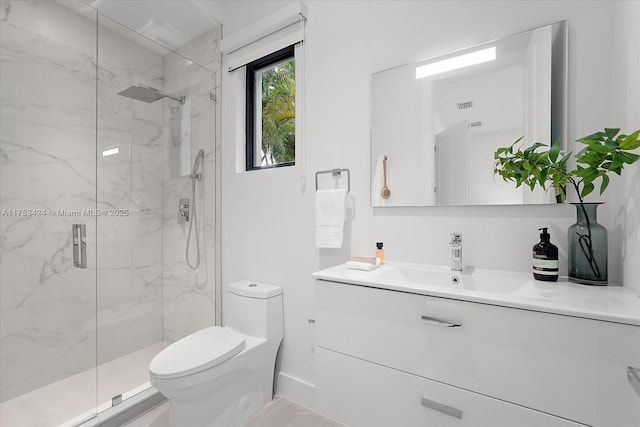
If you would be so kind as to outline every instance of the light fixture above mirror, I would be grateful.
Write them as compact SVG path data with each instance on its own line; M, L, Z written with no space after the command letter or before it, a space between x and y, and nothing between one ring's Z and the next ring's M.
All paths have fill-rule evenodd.
M416 79L418 79L459 69L486 62L496 60L496 47L491 47L489 48L481 49L473 52L460 55L450 58L428 63L424 65L420 65L416 67Z

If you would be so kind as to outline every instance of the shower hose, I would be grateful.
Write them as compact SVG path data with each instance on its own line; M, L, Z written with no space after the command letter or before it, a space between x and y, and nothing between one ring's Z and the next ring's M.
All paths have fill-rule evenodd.
M185 255L188 266L193 270L195 270L199 267L200 263L200 248L199 231L197 221L196 191L196 181L198 180L195 173L194 173L192 177L192 221L189 221L189 227L186 246L186 251ZM189 254L190 252L190 245L192 230L195 225L196 231L195 230L196 251L196 257L194 265L191 263Z

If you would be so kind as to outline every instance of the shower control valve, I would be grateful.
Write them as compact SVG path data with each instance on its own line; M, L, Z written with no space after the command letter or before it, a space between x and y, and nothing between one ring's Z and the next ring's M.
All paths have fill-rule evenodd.
M189 221L189 199L179 199L178 214L178 223L181 225Z

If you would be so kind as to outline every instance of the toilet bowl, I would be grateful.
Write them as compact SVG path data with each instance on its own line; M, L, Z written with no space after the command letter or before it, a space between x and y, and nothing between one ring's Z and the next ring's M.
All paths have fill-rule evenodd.
M271 401L276 354L283 337L282 291L281 287L244 280L230 284L225 305L224 327L214 326L196 332L172 344L158 354L149 365L150 383L169 399L171 427L228 427L238 425Z

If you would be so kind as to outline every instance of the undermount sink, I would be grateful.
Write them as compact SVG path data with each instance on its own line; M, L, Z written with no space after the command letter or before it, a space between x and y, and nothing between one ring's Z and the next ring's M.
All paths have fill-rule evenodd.
M466 268L461 271L453 271L449 266L396 263L382 265L377 272L378 278L391 281L420 286L432 286L496 294L507 294L525 296L531 298L544 298L544 283L542 290L539 285L542 282L535 282L531 276L525 273L503 271L483 270L472 268Z
M454 284L458 284L462 276L461 272L455 272L445 266L427 265L392 264L385 264L380 267L376 273L380 278L389 280L420 284L428 284L436 286L450 286Z
M383 265L371 272L347 269L345 265L336 266L313 275L321 279L337 279L349 283L422 293L433 293L455 295L476 295L480 297L514 298L541 301L549 301L558 297L558 282L543 282L534 280L530 273L497 270L479 269L467 267L460 271L454 271L449 266L392 262Z

